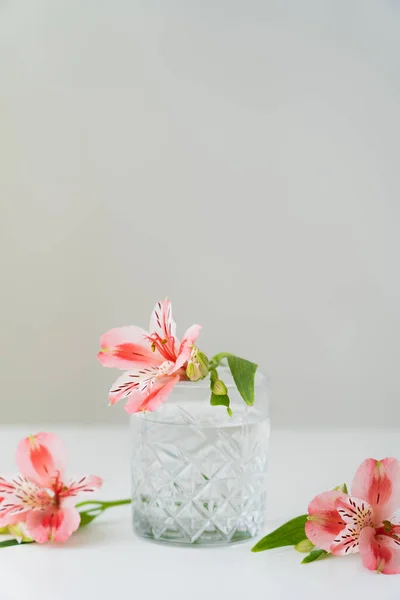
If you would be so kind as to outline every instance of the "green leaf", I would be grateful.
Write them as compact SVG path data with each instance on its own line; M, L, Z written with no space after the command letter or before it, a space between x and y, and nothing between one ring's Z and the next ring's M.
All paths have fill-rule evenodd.
M232 416L232 412L230 408L230 400L228 395L217 395L212 392L211 394L210 403L213 406L219 406L221 405L226 407L229 415Z
M314 547L314 544L307 538L295 544L295 550L301 553L306 553L312 551Z
M252 552L259 552L280 547L297 544L305 539L305 525L307 521L307 515L302 515L291 520L286 523L260 540L252 549Z
M15 539L10 539L8 540L7 540L0 542L0 548L18 545L19 546L25 544L36 543L32 540L33 541L25 541L19 542Z
M100 515L103 511L102 509L97 509L96 511L92 510L93 511L84 511L80 512L80 519L81 517L79 528L83 527L87 525Z
M309 553L301 562L301 564L305 564L308 563L313 562L319 559L325 558L328 554L325 550L319 549L318 550L314 550Z
M254 403L254 386L255 374L258 367L256 364L230 354L227 357L230 370L238 391L247 405L252 406Z
M11 540L7 540L0 542L0 548L11 546L20 545L18 541L14 539L9 539Z

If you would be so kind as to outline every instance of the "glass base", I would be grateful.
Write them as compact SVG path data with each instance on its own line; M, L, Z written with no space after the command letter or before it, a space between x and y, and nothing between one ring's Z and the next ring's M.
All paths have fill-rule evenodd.
M174 516L169 509L165 515L165 497L162 501L158 500L153 508L147 499L140 505L145 510L138 510L137 503L133 515L133 526L135 533L141 537L159 542L182 545L200 545L217 546L242 542L253 538L259 533L263 526L264 516L259 510L259 505L253 514L246 514L246 502L241 501L240 506L235 507L228 502L222 502L219 506L212 502L199 505L196 501L190 500L185 503L174 503L176 510ZM261 499L257 497L257 504Z
M138 531L134 528L134 532L140 537L160 543L166 543L172 545L182 546L182 545L194 547L207 546L226 546L227 542L221 538L219 532L210 532L202 534L201 536L192 542L184 540L179 533L173 530L167 530L161 537L157 537L150 532L145 532L145 533ZM254 538L255 536L250 534L249 532L242 532L236 531L229 541L229 545L232 544L242 543Z

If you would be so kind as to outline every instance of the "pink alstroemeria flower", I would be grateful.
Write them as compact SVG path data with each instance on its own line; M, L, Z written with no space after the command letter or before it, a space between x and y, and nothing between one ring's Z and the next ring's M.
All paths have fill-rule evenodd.
M152 314L149 327L150 333L136 326L129 326L112 329L103 335L100 340L101 350L98 354L98 358L102 365L108 367L115 367L123 370L131 369L117 379L110 391L109 399L111 405L122 399L130 397L124 408L129 414L143 411L156 411L166 399L180 378L185 372L185 367L201 328L199 325L193 325L185 333L181 343L176 336L176 325L172 317L171 302L167 299L157 303Z
M79 493L92 492L100 488L102 484L101 478L93 475L85 476L64 483L64 469L66 460L66 451L63 443L57 435L50 433L40 433L23 439L18 445L16 452L16 462L21 474L8 478L0 477L0 527L23 523L29 537L39 543L48 541L65 542L80 525L80 515L75 506L75 498Z
M351 487L351 495L336 491L328 491L316 496L308 506L309 519L306 524L306 536L317 547L335 555L343 555L360 552L363 564L366 568L387 574L400 574L400 523L393 522L400 507L400 461L394 458L386 458L383 460L367 459L358 468Z

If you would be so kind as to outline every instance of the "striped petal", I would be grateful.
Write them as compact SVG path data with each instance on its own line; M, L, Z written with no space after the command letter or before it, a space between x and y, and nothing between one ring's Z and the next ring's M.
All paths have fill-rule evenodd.
M9 478L0 477L0 496L2 499L0 503L0 526L3 527L10 524L14 524L25 520L29 512L33 510L44 510L53 504L53 497L47 490L35 485L33 482L19 475Z
M112 387L109 393L109 401L111 405L133 394L138 395L142 397L150 393L156 379L159 374L159 367L155 366L135 371L126 372L118 378Z
M336 506L341 519L347 525L334 539L330 549L333 555L342 555L359 552L359 537L361 532L364 528L373 526L373 511L371 506L366 502L357 498L351 497L339 498L336 502Z
M158 302L154 308L151 316L149 328L150 334L156 333L163 339L167 340L171 337L176 338L176 324L172 317L172 308L170 300L166 298L162 301Z
M76 496L82 493L90 493L95 491L101 488L102 484L102 480L99 476L89 475L88 476L84 476L78 479L73 479L69 481L66 485L67 489L63 491L59 496L64 497Z
M152 412L158 409L167 399L173 388L178 382L180 378L177 374L172 376L170 376L159 378L150 391L146 394L136 393L131 395L125 406L125 410L130 414L136 413L142 411L148 411Z

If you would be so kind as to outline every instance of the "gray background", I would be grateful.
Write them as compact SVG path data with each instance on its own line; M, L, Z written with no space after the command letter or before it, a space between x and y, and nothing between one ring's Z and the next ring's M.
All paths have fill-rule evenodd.
M271 376L274 423L291 427L400 425L399 338L399 284L400 5L399 1L273 0L134 1L130 0L4 0L0 3L1 235L1 422L92 421L114 422L127 418L121 406L107 408L107 389L119 373L101 368L96 359L99 334L113 326L135 323L147 327L152 305L166 294L172 299L179 332L196 321L205 326L198 344L207 352L228 350L254 360Z

